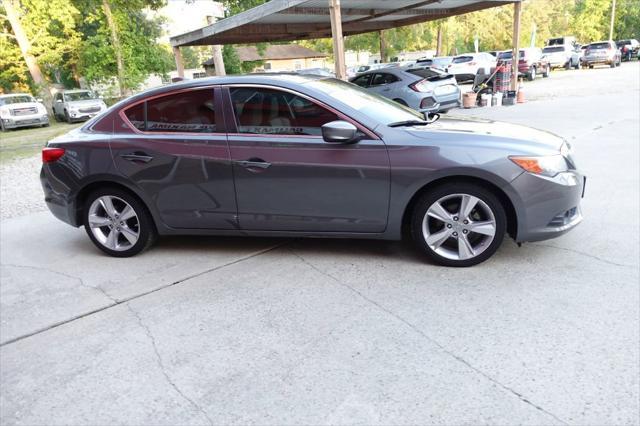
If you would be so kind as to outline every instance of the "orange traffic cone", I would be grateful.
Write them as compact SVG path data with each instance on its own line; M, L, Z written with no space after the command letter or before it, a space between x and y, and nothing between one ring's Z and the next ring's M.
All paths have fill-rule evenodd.
M523 90L522 81L521 79L520 81L517 92L517 103L524 103L526 102L525 98L525 94Z

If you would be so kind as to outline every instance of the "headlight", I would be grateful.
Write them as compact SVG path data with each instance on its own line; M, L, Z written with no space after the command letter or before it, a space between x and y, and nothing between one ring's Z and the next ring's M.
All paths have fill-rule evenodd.
M545 156L510 156L509 159L524 170L531 173L550 177L554 177L559 173L564 172L568 170L568 166L564 156L560 154L555 155Z
M46 108L41 104L37 104L37 109L39 114L47 114Z
M8 109L0 109L0 117L6 118L10 117L10 113Z

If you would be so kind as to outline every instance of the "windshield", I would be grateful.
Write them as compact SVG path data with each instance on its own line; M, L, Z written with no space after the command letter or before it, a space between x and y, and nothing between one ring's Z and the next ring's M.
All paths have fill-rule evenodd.
M541 51L544 53L549 53L562 52L564 51L564 47L562 46L555 46L553 47L546 47Z
M420 77L427 78L445 76L449 75L436 68L432 68L424 67L426 68L407 69L406 72L416 75Z
M416 111L412 110L386 98L371 93L351 83L346 83L336 79L323 79L309 82L308 86L320 91L332 98L344 103L377 121L386 125L397 122L411 120L417 120L424 121L424 116Z
M434 58L432 62L432 65L438 67L444 67L451 63L452 59L451 57L443 57L441 58Z
M65 100L68 102L83 100L87 100L96 99L96 97L92 92L88 91L83 91L81 92L68 92L64 94Z
M0 99L0 106L19 103L24 103L35 102L34 98L32 96L26 95L18 95L16 96L12 96L1 98Z

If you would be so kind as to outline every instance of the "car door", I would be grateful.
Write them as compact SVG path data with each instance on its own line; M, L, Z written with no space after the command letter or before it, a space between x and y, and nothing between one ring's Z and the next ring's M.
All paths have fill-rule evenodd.
M115 164L120 173L124 175L143 192L167 225L174 228L205 229L237 229L237 213L231 164L222 115L219 91L212 87L181 90L153 97L126 108L121 115L130 132L120 134L116 131L110 143Z
M235 130L228 138L233 166L240 227L247 230L284 231L354 232L375 233L385 231L389 204L390 169L387 150L383 142L371 132L360 126L361 138L357 143L345 144L326 143L322 138L321 125L347 117L305 95L280 88L261 86L233 85L228 87L227 107L224 112L231 117Z

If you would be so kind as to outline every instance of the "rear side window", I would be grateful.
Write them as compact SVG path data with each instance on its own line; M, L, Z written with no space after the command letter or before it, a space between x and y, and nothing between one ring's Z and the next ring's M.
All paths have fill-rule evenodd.
M398 81L398 79L395 75L386 73L379 73L375 74L371 85L373 86L390 84L391 83Z
M546 47L543 49L543 53L551 53L558 52L562 52L566 49L562 46L553 46L551 47Z
M337 115L307 99L288 92L263 88L237 87L239 88L231 88L231 95L239 133L256 134L300 135L321 136L321 126L331 121L340 120Z
M213 89L208 88L172 94L153 99L139 104L127 109L125 113L132 125L140 130L152 132L171 133L175 132L184 133L216 133L216 126L215 109L213 99Z

